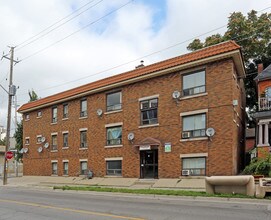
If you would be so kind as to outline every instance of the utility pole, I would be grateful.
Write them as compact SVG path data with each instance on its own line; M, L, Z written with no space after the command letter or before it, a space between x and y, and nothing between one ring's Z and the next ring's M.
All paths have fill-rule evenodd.
M15 95L16 91L16 86L13 85L13 69L14 63L18 63L18 61L15 61L14 58L14 51L15 47L9 47L11 48L10 53L10 57L7 56L9 55L3 55L2 59L3 58L7 58L6 59L10 60L10 72L9 81L8 100L8 106L7 123L6 142L5 151L4 166L3 185L6 185L7 183L7 164L6 154L7 152L10 148L10 133L11 117L11 113L12 97Z

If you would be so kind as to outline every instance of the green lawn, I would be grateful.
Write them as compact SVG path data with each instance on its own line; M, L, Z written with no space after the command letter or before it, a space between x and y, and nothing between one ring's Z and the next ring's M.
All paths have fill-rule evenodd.
M86 191L107 192L127 193L138 194L142 194L161 195L182 196L190 196L197 197L195 196L208 197L215 197L234 198L255 198L253 197L252 197L240 194L208 194L205 192L192 191L178 190L158 189L137 189L117 188L100 187L94 186L54 186L54 189L71 190L82 191Z

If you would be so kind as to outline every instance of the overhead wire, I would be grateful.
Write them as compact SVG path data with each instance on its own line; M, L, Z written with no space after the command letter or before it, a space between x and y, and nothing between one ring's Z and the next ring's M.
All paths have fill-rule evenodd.
M76 31L55 42L40 50L39 50L32 54L22 59L21 60L20 62L30 58L40 53L57 44L74 35L79 32L96 23L106 17L116 12L122 8L126 6L135 0L130 0L130 1L111 11L105 15L99 18L94 21L89 23Z
M96 75L102 74L102 73L110 71L134 62L151 56L162 52L188 42L195 39L203 36L208 34L226 27L228 25L224 25L217 28L211 30L202 34L196 36L183 41L172 45L154 52L148 54L141 57L139 57L135 59L118 65L98 72L90 75L86 76L70 81L53 86L38 90L36 91L42 91L47 90L61 86L65 85L82 80ZM132 2L134 0L132 0L119 8L111 12L95 21L94 22L96 22L104 17L108 16L110 14ZM79 32L82 29L80 29L75 32L60 40L61 41L62 41L68 37L69 37L75 33ZM269 6L257 12L261 12L271 8L271 6ZM35 55L41 51L38 51L38 52L27 57L22 60L24 60L30 58L30 57ZM237 41L235 42L239 42L247 39L249 38L245 38ZM93 23L93 22L86 26L82 27L85 28ZM45 48L42 50L48 49L49 46ZM19 96L24 95L27 93L19 95ZM255 36L253 35L249 36L251 37ZM238 38L236 37L231 40ZM60 41L55 42L56 43ZM52 46L51 44L50 47Z
M32 39L39 36L40 35L51 28L68 18L72 15L79 11L83 8L95 1L96 0L92 0L87 3L74 11L56 22L47 27L38 33L31 37L16 45L18 51L20 47L21 48L22 48L36 41L42 37L37 38L33 40ZM65 24L73 19L77 17L86 11L93 7L94 6L90 6L90 7L81 12L64 23L63 23L52 30L41 36L44 36L48 34L59 27ZM101 2L100 0L99 4ZM33 41L30 41L31 40ZM29 41L31 42L28 42Z

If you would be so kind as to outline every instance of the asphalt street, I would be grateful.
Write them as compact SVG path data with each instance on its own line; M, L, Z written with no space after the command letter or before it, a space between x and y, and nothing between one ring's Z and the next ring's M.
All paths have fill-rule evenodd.
M247 200L225 201L225 199L192 198L160 196L116 194L108 193L86 192L62 191L55 191L48 189L35 189L7 187L0 187L0 220L15 220L60 219L70 220L79 219L93 219L102 220L120 219L141 220L145 219L162 220L218 220L227 220L232 219L241 220L271 220L271 202L255 200Z

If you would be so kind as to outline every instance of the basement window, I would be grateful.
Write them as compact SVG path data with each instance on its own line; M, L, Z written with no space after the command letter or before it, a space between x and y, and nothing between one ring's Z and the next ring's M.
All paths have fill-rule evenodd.
M57 162L52 162L52 175L57 175Z
M106 161L106 169L107 167L106 173L107 175L120 176L122 175L122 162L121 160L118 160L114 161Z

